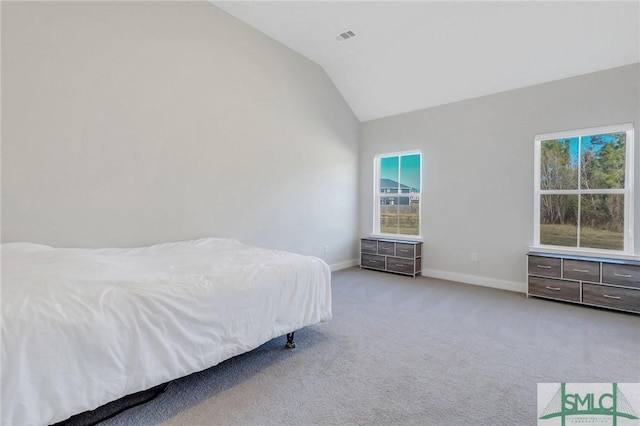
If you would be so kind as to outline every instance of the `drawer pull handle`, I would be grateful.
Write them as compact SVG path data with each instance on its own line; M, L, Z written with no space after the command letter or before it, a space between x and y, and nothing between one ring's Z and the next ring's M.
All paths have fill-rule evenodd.
M589 273L589 270L587 269L578 269L574 268L573 271L578 272L585 273Z
M537 265L538 268L547 269L551 269L551 266L545 265Z
M403 252L407 252L410 250L406 249L399 249L399 251Z
M557 287L554 287L546 286L547 289L554 291L560 291L561 289Z
M402 264L395 264L395 266L400 267L406 266Z
M614 276L619 277L627 278L631 278L633 276L630 274L622 274L614 273Z
M619 296L612 296L605 294L603 294L603 297L612 299L616 299L618 300L622 298Z

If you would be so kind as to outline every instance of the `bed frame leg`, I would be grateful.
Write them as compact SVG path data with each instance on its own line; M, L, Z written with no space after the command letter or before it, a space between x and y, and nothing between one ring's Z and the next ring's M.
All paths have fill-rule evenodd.
M294 341L294 333L296 332L290 332L292 333L287 333L286 337L287 341L285 347L289 349L292 349L296 347L296 345Z

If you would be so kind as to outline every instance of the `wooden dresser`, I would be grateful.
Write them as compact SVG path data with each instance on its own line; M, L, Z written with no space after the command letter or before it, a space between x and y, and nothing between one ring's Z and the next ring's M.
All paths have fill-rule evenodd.
M414 277L421 274L422 265L421 262L422 242L416 241L402 240L370 237L361 239L361 258L360 267L364 268L409 275Z
M573 256L534 252L529 252L528 257L528 285L527 296L540 297L631 312L640 313L640 261L581 256Z

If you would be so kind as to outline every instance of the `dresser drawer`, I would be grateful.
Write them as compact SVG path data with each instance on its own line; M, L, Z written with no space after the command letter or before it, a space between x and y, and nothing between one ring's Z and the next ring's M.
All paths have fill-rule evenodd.
M395 252L395 244L392 242L379 241L378 246L378 254L389 255L393 256Z
M413 275L415 273L415 269L416 265L413 259L408 259L396 257L387 257L387 270L393 272L404 273Z
M529 256L528 261L528 273L532 275L538 275L543 276L561 278L561 259L557 258L544 257L540 256Z
M591 261L573 260L565 259L563 262L563 278L586 281L600 282L600 263Z
M572 301L580 301L580 283L578 282L557 280L553 279L529 276L528 294L555 298L558 299Z
M361 256L361 266L363 267L375 269L380 269L384 270L386 267L385 256L366 254L362 253Z
M399 257L414 258L415 254L415 245L411 244L397 243L396 246L395 256Z
M583 284L583 303L591 304L605 307L609 307L631 311L640 312L640 290L619 288L593 284Z
M361 242L361 252L364 253L377 254L377 251L378 243L376 240L372 240L362 239Z
M640 288L640 266L631 265L611 264L603 263L602 282L605 283L624 286Z

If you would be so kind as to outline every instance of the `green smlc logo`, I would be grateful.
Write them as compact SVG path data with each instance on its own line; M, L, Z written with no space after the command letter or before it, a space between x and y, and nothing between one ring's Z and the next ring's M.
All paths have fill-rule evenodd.
M559 417L561 418L561 425L564 426L566 418L572 416L610 416L614 426L617 426L617 418L635 419L639 419L632 407L624 395L618 388L617 383L612 383L612 388L611 392L586 392L566 393L566 383L561 383L560 387L546 407L539 419L544 420Z

